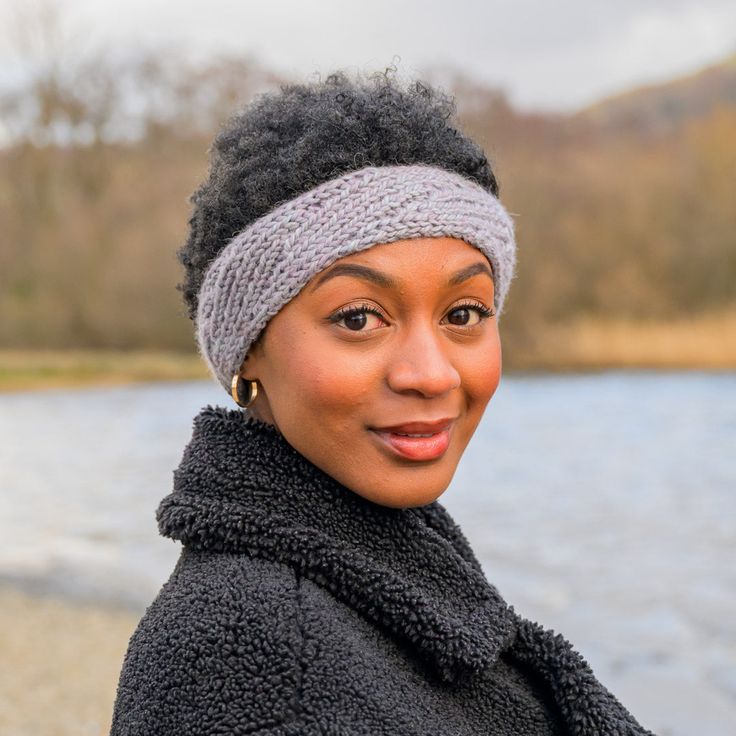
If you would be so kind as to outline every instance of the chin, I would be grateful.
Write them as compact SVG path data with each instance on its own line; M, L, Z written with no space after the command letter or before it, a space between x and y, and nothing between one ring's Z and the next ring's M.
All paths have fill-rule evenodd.
M369 488L359 489L355 492L367 499L384 506L400 509L423 506L432 503L442 495L449 485L449 481L438 488L436 484L424 484L416 488L408 488L404 484L388 490L384 483L378 488Z

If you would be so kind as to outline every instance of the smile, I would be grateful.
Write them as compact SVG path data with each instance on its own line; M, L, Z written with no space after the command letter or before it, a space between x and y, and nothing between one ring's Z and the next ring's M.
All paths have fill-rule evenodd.
M403 433L396 431L391 431L375 429L371 430L381 442L382 446L388 449L393 454L403 458L418 461L434 460L442 456L449 447L451 426L433 433L426 432L422 433Z

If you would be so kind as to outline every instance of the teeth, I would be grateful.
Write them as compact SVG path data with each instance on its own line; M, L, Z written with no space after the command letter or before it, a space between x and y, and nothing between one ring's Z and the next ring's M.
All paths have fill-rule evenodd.
M400 433L396 432L395 434L397 434L401 436L414 437L430 437L434 435L432 433L426 434L410 434Z

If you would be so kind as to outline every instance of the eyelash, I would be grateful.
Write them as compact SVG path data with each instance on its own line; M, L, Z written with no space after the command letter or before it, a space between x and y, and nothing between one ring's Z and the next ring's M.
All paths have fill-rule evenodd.
M332 323L338 323L344 318L366 313L375 315L382 319L385 319L383 313L378 310L374 306L367 304L360 304L358 305L344 308L332 315L328 320ZM495 315L494 310L487 307L483 303L472 301L467 301L453 307L448 313L463 309L473 309L479 314L480 322ZM360 333L360 330L355 331Z

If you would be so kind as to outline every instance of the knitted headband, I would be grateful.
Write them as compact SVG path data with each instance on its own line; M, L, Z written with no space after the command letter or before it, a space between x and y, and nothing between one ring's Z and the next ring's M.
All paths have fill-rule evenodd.
M516 252L513 221L498 199L478 184L454 172L425 164L366 167L327 181L276 207L234 236L208 267L199 293L196 323L198 348L211 371L229 395L233 375L239 371L251 345L264 327L313 277L339 258L382 244L417 237L457 237L476 247L491 261L494 277L494 307L498 318L515 270Z

